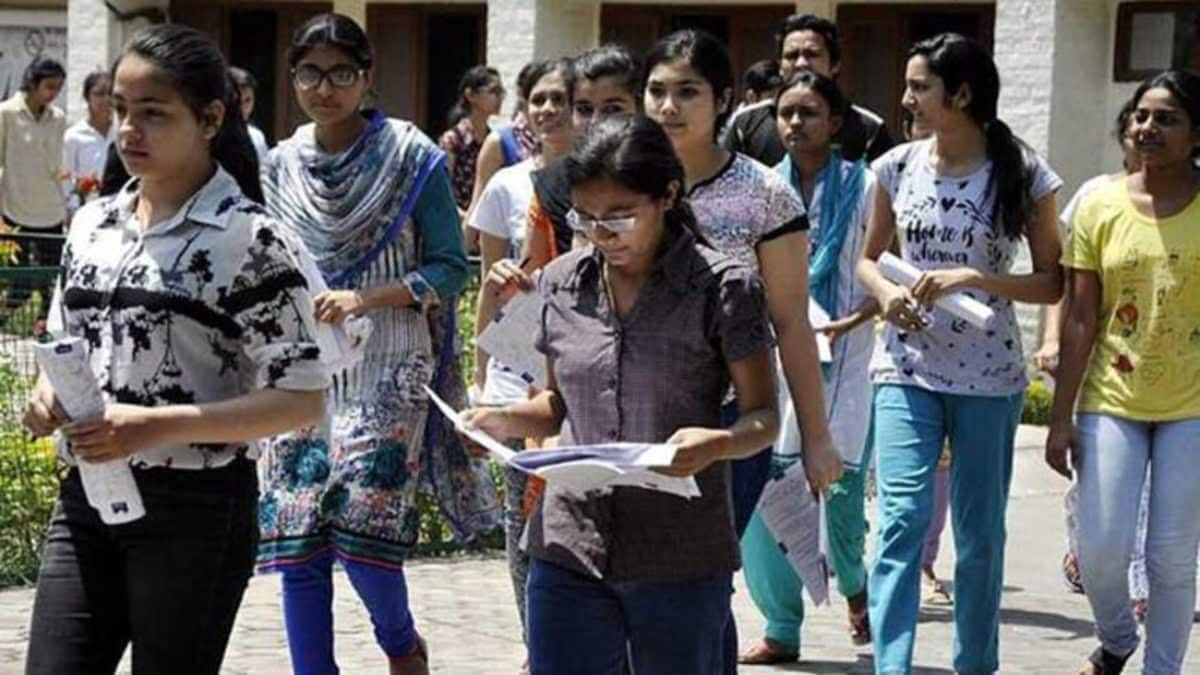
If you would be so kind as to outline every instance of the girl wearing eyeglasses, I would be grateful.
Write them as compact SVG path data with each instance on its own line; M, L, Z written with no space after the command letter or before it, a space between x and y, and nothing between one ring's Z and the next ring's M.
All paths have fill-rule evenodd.
M361 362L334 375L327 420L321 429L274 440L263 465L263 496L260 503L260 567L282 571L284 615L295 673L334 673L331 569L339 560L368 611L392 673L427 673L426 652L409 611L402 561L418 536L417 488L424 478L456 493L436 495L461 534L499 524L489 477L464 456L456 438L444 448L427 423L428 403L422 387L430 383L456 403L464 398L451 350L439 342L446 312L452 313L468 272L444 153L414 125L361 106L371 83L372 50L362 29L345 15L325 14L313 18L296 31L288 57L299 104L312 121L271 152L263 172L267 209L297 234L310 250L331 290L315 297L316 320L336 324L351 316L367 315L374 325ZM470 522L461 512L487 522Z
M547 357L548 387L532 399L500 408L478 408L463 413L466 422L500 439L562 434L564 445L621 441L677 444L678 450L667 474L696 477L702 495L692 500L632 486L579 495L550 481L528 524L526 549L532 559L527 588L528 639L532 674L605 674L619 672L627 659L634 672L714 675L723 671L723 636L728 617L733 572L738 565L738 540L732 517L729 461L755 454L770 443L777 429L766 300L755 272L702 243L683 192L684 174L665 132L650 119L621 114L594 123L566 160L573 207L567 219L591 244L555 259L535 281L546 302L535 345ZM741 409L734 424L722 429L720 407L732 382Z

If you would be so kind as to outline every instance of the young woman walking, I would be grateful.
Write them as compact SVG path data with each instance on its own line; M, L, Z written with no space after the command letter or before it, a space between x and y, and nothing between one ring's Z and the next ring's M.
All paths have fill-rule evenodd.
M1195 598L1197 547L1200 543L1200 495L1193 465L1200 446L1200 333L1200 174L1193 163L1200 152L1200 75L1172 69L1141 84L1134 96L1136 103L1128 131L1140 166L1125 178L1107 183L1081 204L1073 220L1070 245L1063 259L1071 274L1071 296L1062 335L1061 362L1045 459L1057 472L1078 479L1077 525L1081 579L1095 618L1100 645L1090 656L1083 672L1118 674L1139 643L1138 628L1129 600L1128 570L1135 543L1140 497L1148 470L1150 474L1145 554L1149 591L1144 670L1155 673L1179 673L1188 647Z
M1014 441L1027 379L1013 301L1048 304L1061 296L1060 252L1054 194L1062 182L996 115L1000 76L988 53L975 42L955 34L943 34L916 44L910 51L903 104L932 136L893 149L872 163L879 182L859 274L889 323L871 361L870 374L875 387L874 434L880 501L879 547L869 581L870 617L877 673L904 673L910 671L919 602L922 550L933 512L935 476L945 437L949 437L953 455L950 483L952 525L958 554L954 576L956 643L953 667L958 672L995 672L999 667L999 606L1003 573L1006 504L1012 471ZM932 305L942 294L961 291L988 305L995 314L987 328L978 328ZM885 279L875 261L899 234L902 257L923 272L911 289ZM1033 266L1031 274L1009 272L1021 238L1028 240Z
M80 337L87 342L90 366L108 402L102 417L67 422L46 379L40 380L27 409L25 424L37 436L63 431L63 459L72 466L61 486L42 559L30 633L27 673L112 673L131 642L133 673L217 673L254 560L257 531L256 440L318 421L329 376L319 359L313 308L300 263L301 250L280 223L264 215L254 153L223 58L213 41L193 29L161 24L136 35L119 56L112 75L118 152L133 179L117 194L91 202L76 214L65 249L49 327L55 337ZM147 514L128 524L105 525L88 502L76 463L129 461Z

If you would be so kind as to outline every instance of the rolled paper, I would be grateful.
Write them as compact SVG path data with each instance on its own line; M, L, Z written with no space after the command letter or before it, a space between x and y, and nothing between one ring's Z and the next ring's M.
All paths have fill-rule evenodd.
M934 301L934 305L967 322L980 329L986 328L994 316L994 311L985 304L960 291L956 291L943 295ZM877 261L880 270L884 276L894 283L910 287L916 283L922 273L918 268L889 252L884 252Z

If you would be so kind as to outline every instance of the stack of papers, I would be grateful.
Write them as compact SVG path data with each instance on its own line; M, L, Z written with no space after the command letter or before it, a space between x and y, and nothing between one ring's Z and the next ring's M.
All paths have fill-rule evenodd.
M498 461L541 478L554 485L580 493L620 486L636 487L664 492L686 498L699 497L701 492L693 477L676 477L664 475L652 469L670 466L675 456L676 446L663 444L616 443L587 446L571 446L540 450L515 451L485 433L466 427L459 414L426 386L426 393L441 413L451 420L458 432L485 449Z

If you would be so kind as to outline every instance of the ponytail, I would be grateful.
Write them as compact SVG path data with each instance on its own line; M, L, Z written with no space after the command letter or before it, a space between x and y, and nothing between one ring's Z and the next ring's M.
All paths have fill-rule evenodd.
M664 213L664 223L667 229L682 232L688 232L702 245L711 246L701 231L694 212L686 198L681 196L677 198L673 206Z
M224 102L226 110L221 126L210 145L213 159L223 167L236 181L245 196L260 204L264 202L264 196L261 185L258 157L249 134L247 124L240 111L240 92L234 80L230 76Z
M995 195L991 216L993 225L1001 224L1005 235L1014 239L1021 237L1035 214L1035 205L1030 193L1030 188L1033 178L1032 168L1035 164L1032 149L1012 133L1011 129L998 117L985 124L986 152L993 165L992 175L989 179L988 192Z

